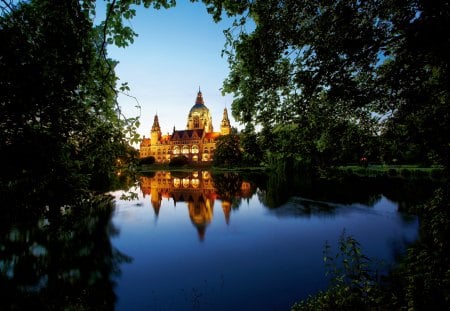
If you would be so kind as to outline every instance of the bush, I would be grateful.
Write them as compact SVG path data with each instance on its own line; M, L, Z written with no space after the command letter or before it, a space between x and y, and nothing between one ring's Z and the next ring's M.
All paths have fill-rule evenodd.
M155 158L152 156L148 157L141 158L139 159L139 163L140 165L147 164L154 164L155 162Z
M188 158L182 155L181 156L177 156L171 159L169 165L170 166L180 166L188 164Z
M396 177L397 175L397 170L392 168L391 167L388 171L388 176L392 177Z
M431 170L430 175L432 179L434 179L438 180L442 179L444 174L443 175L443 170L441 169L437 169L435 168Z
M385 306L384 301L386 297L382 287L380 287L378 273L373 267L371 260L362 253L359 242L344 232L339 239L339 252L333 256L329 255L330 247L328 244L325 245L324 258L327 270L327 274L331 276L331 286L325 291L320 291L319 293L293 305L291 311L298 311L333 310L383 310Z
M409 169L403 168L405 169L402 169L400 173L401 173L401 177L402 176L405 178L410 178L411 176L411 171Z

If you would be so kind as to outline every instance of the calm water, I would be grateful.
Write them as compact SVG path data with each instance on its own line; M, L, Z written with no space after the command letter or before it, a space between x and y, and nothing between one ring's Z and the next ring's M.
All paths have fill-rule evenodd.
M121 192L114 193L117 201L111 222L116 232L111 239L112 247L129 257L129 262L119 264L120 275L116 277L114 291L117 298L115 305L116 310L288 310L292 304L328 286L323 261L324 242L328 241L335 253L337 240L344 230L361 242L364 254L390 264L418 235L418 221L416 217L400 213L398 208L410 204L417 192L401 184L383 184L361 181L334 183L304 181L299 178L287 180L278 176L242 176L231 174L213 176L207 172L181 173L158 172L140 179L140 187L134 189L139 199L130 201L120 200Z

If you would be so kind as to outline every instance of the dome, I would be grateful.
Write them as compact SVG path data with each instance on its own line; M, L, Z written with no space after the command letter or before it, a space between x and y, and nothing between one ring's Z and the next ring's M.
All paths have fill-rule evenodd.
M190 110L189 115L191 115L195 112L196 112L201 115L201 114L205 113L209 113L209 109L204 105L204 103L201 91L199 91L197 95L197 97L195 103Z
M200 89L199 89L195 103L192 107L189 112L187 123L187 129L189 130L200 129L204 129L206 133L213 132L212 120L209 109L204 105L204 101Z

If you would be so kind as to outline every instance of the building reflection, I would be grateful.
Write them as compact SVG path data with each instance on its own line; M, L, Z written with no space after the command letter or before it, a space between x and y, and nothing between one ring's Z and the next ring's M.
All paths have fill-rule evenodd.
M178 202L186 202L191 222L196 227L200 241L204 239L207 227L212 222L214 213L214 205L216 200L220 200L225 220L229 225L231 211L236 201L242 198L249 198L253 195L251 183L232 177L221 175L219 178L221 182L215 183L209 171L199 171L187 173L160 171L151 176L140 176L140 187L145 199L148 194L150 197L150 201L156 217L158 217L160 212L162 199L172 199L175 207ZM229 181L224 183L223 178Z

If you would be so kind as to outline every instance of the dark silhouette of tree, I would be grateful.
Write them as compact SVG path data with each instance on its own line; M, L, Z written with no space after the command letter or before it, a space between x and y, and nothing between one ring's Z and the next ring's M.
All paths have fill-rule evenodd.
M232 107L233 116L244 123L258 124L273 129L281 126L298 127L297 136L299 141L311 140L311 145L291 145L291 151L303 157L326 148L346 152L342 147L329 144L335 140L322 139L322 133L331 134L335 123L344 123L361 128L357 134L365 133L363 150L366 146L368 137L378 136L370 145L378 144L380 138L384 141L381 146L399 146L387 152L386 157L392 158L396 153L403 155L401 159L418 162L426 160L447 165L449 149L449 66L450 42L448 29L450 25L450 7L448 1L409 0L405 1L376 0L364 1L280 1L276 0L253 1L203 0L210 12L218 21L224 12L237 18L227 33L227 44L223 54L228 55L231 71L224 85L224 91L235 95ZM316 127L316 119L321 118L321 109L316 109L318 105L332 111L331 118L324 119L331 127ZM253 21L247 28L248 20Z
M239 135L232 133L231 134L217 138L216 147L214 154L213 164L216 166L237 166L241 165L242 157L242 153L239 140Z

